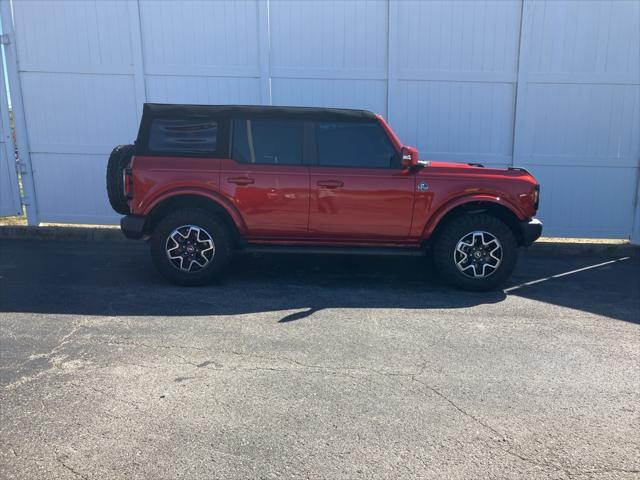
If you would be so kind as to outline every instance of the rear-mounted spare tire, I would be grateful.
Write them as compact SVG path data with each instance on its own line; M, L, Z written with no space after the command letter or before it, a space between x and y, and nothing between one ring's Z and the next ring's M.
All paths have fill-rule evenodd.
M107 167L106 182L108 197L112 208L118 213L125 215L130 214L129 206L124 192L123 177L123 171L129 164L134 152L134 145L119 145L114 148L109 158Z

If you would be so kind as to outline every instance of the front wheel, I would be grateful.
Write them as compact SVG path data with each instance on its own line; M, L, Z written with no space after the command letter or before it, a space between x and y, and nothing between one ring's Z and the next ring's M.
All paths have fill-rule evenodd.
M219 220L206 211L195 209L180 209L169 214L160 220L153 231L150 244L152 258L157 269L167 278L175 283L182 285L202 285L220 275L231 259L233 251L232 239L227 227Z
M471 214L457 217L447 222L438 233L433 246L434 263L441 274L447 281L455 286L466 290L483 291L494 289L503 284L511 274L517 261L518 247L516 239L510 228L498 218L484 214Z

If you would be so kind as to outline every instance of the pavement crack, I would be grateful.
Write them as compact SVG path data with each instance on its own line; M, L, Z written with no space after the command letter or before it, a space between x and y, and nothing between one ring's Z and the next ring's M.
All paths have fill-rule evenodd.
M86 321L76 323L70 332L63 336L58 344L52 349L48 353L38 354L33 356L33 358L48 358L51 362L51 357L65 346L71 342L71 337L73 337L79 330L85 326Z
M382 376L404 376L409 377L413 374L406 372L392 372L382 371L365 367L356 367L346 366L336 367L324 365L312 364L304 363L298 360L286 357L276 357L264 355L260 355L235 351L223 351L223 353L244 357L254 358L262 360L285 362L307 369L342 374L350 373L371 374ZM289 369L279 368L278 370L291 370Z
M550 469L560 473L562 473L570 479L571 477L571 472L565 468L554 464L550 462L540 462L534 459L525 456L517 452L510 448L506 449L503 449L504 452L526 463L545 469ZM510 445L508 441L506 443Z
M70 472L75 476L81 478L85 480L89 480L89 476L80 472L76 470L65 462L66 456L56 454L55 457L56 461L64 468Z
M208 366L209 365L213 365L218 369L222 369L223 365L215 361L211 360L206 360L202 362L198 363L188 360L183 356L178 354L175 355L180 358L182 361L181 363L193 366L197 368L203 368Z
M206 360L206 361L194 365L198 368L202 368L207 367L207 366L212 364L219 368L221 368L224 366L223 365L214 361L210 360Z
M100 341L95 342L104 345L129 346L140 347L154 349L175 349L188 350L205 351L209 352L212 350L203 348L191 346L179 345L164 345L150 344L137 342L133 342L115 341L111 340L106 342Z
M411 380L422 385L447 403L460 413L490 432L497 438L493 439L504 452L522 461L541 468L547 469L551 469L558 472L563 473L570 478L571 476L570 472L566 469L549 462L540 462L525 456L514 450L510 439L486 422L464 409L454 401L436 388L417 378L420 373L411 375ZM420 372L424 371L423 367Z
M17 457L21 457L20 456L17 452L12 444L8 442L0 440L0 445L6 445L13 456L17 458Z
M32 355L25 364L26 364L36 359L45 358L50 365L49 367L39 371L35 374L23 376L13 382L3 386L3 390L11 390L21 385L36 379L43 375L48 371L56 367L54 355L60 351L64 347L72 341L71 339L79 330L85 326L86 321L75 323L70 332L63 336L56 346L52 348L49 352Z
M424 386L449 404L455 409L462 414L471 419L475 422L491 432L498 437L503 441L508 442L507 438L501 433L491 426L474 415L468 412L444 394L439 390L423 381L419 380L415 375L411 375L412 381L416 382Z
M419 373L411 375L412 381L417 382L445 401L460 413L492 433L498 438L498 445L504 452L522 461L540 468L553 470L564 475L570 479L576 476L591 474L614 472L629 473L640 473L640 470L635 469L613 468L590 470L575 471L548 461L540 461L526 456L515 450L510 439L486 422L464 409L454 401L436 388L417 378L418 375L424 371L424 366Z

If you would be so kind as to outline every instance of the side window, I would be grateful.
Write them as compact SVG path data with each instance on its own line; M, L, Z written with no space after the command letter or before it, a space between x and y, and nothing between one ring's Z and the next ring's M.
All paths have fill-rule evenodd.
M318 159L320 166L336 166L370 168L387 168L394 167L397 154L385 132L377 122L318 122L317 127Z
M303 157L303 123L299 121L268 119L233 119L232 146L232 158L239 162L244 163L294 165L301 165Z
M203 116L192 116L194 117L170 118L156 118L152 120L149 131L148 150L153 153L166 154L174 153L179 154L195 154L200 155L213 154L217 151L218 129L218 122Z

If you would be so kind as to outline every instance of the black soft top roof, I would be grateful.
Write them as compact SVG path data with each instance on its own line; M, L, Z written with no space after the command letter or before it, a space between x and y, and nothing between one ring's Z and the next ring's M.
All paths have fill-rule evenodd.
M145 103L143 114L146 118L159 116L163 117L172 116L205 115L227 118L243 118L247 117L258 118L272 118L276 117L306 120L341 121L370 121L376 119L375 113L365 110L335 108L299 107L279 106L247 105L202 105Z

